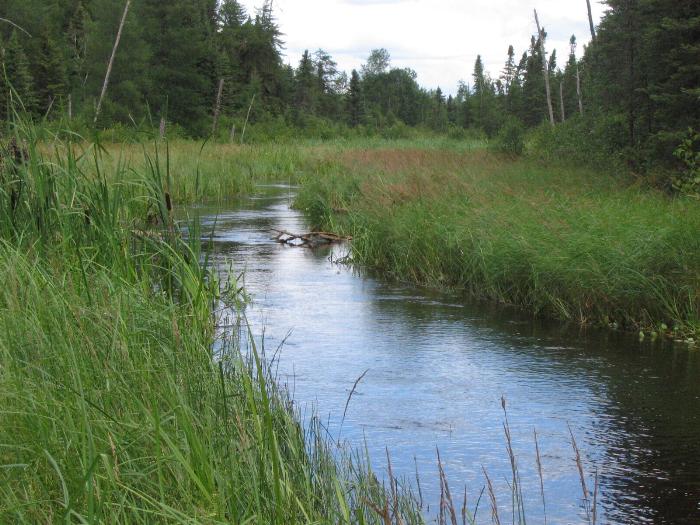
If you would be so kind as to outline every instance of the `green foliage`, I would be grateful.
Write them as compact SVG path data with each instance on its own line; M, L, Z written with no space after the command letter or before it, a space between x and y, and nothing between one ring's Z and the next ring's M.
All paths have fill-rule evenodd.
M249 124L262 140L276 129L283 137L290 128L310 137L329 137L331 132L347 135L346 125L363 133L391 134L397 124L458 136L456 128L481 130L493 140L511 116L533 131L536 156L551 156L563 147L569 153L558 156L601 167L654 177L663 187L671 187L673 176L655 177L678 166L672 155L687 128L700 129L700 104L697 63L700 4L693 0L611 0L596 35L581 60L576 53L576 38L573 34L567 50L550 49L547 62L552 85L552 101L558 126L555 145L538 140L550 132L538 128L548 117L540 35L520 43L525 50L518 62L517 45L509 45L503 71L495 78L488 73L480 54L474 64L470 87L462 81L452 95L422 88L413 69L393 67L388 49L373 49L359 73L346 75L327 51L305 52L297 68L283 64L281 35L270 0L254 13L248 13L239 0L172 0L144 0L133 3L117 54L98 127L104 128L164 119L194 137L210 134L219 81L224 81L220 120L242 127L254 98ZM0 41L6 42L3 60L18 96L11 98L15 109L21 100L33 117L42 117L53 100L50 120L67 120L67 96L71 97L72 117L88 123L94 115L95 100L101 89L121 14L112 0L77 0L43 3L33 0L6 0L0 8L0 17L18 21L36 37L30 40L7 24L0 25ZM11 117L9 89L0 90L0 121ZM556 65L563 52L569 54L565 65ZM579 141L586 154L574 151Z
M498 133L493 143L494 148L499 152L511 155L518 156L522 154L524 149L524 145L525 129L522 123L514 117L509 117L504 123Z
M625 158L629 153L625 143L625 117L618 115L593 116L589 114L585 117L575 116L553 128L549 123L544 123L527 134L525 151L529 157L549 163L569 164L579 166L588 166L609 173L620 175L629 174L629 168Z
M659 192L621 184L619 179L599 172L491 157L485 153L419 149L386 149L362 152L362 164L347 157L304 179L299 205L313 213L318 226L353 235L353 261L399 279L437 286L457 287L479 297L520 306L536 314L586 324L614 325L634 330L653 328L663 323L680 334L696 334L699 327L700 257L700 209L695 201L687 198L671 199Z
M687 136L676 149L674 152L676 158L683 163L684 169L682 173L673 178L673 188L682 193L693 195L700 196L700 132L689 128Z
M348 95L347 98L347 111L348 124L352 127L356 127L363 123L365 115L363 95L360 76L356 70L353 70L351 76Z
M159 144L111 152L99 144L55 143L55 152L38 146L33 128L14 128L17 143L26 145L29 155L15 163L3 162L0 192L0 382L0 522L24 524L63 522L130 524L253 523L266 524L382 522L374 510L390 500L404 524L422 524L415 500L405 491L391 493L381 486L365 461L329 445L321 425L315 420L303 428L286 393L273 382L261 349L242 356L238 335L216 336L214 309L226 303L234 312L243 299L235 291L238 287L207 267L196 222L189 224L190 242L180 233L171 198L181 177L198 178L193 158L202 146L178 144L174 149L186 151L170 162ZM204 179L231 179L209 158ZM10 171L22 189L13 195L5 177ZM188 174L170 171L184 159ZM252 152L246 158L260 164L260 156ZM80 146L87 146L82 156L74 155Z
M18 30L13 30L5 48L2 58L3 73L1 86L3 93L4 104L0 111L0 116L9 120L12 116L13 108L24 108L29 114L36 110L36 101L34 87L34 83L29 66L29 62L21 43Z

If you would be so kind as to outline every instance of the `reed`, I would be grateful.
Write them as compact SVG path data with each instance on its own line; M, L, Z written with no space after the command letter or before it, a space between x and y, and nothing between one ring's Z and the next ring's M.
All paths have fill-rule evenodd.
M391 278L433 286L459 288L473 296L520 307L538 315L584 324L595 324L667 335L679 339L696 338L700 328L700 207L695 199L671 198L655 190L588 170L549 166L527 161L502 158L484 151L466 151L392 148L335 152L322 167L304 177L297 205L308 212L317 227L353 236L352 257L357 264L380 271Z
M173 193L177 187L166 147L145 146L140 160L123 156L107 158L108 149L95 144L78 154L75 144L38 145L31 127L19 125L12 132L29 153L23 161L4 161L0 189L0 406L0 522L5 523L315 523L381 523L372 507L392 499L395 523L422 523L409 494L396 485L388 491L377 483L363 458L333 452L317 422L302 426L285 392L272 380L262 351L241 355L238 337L216 335L214 312L222 304L237 304L225 291L239 288L222 283L202 252L196 223L188 226L189 239L182 235L175 217Z
M183 142L120 146L87 142L39 141L34 128L19 122L13 130L15 140L26 147L26 155L3 162L0 183L0 353L0 523L260 523L340 523L410 525L426 522L418 472L416 498L408 481L395 477L387 450L387 475L376 475L365 451L336 447L317 418L302 423L286 393L272 378L267 357L252 339L241 345L241 337L251 337L239 308L241 288L223 280L208 264L196 223L187 224L188 237L181 233L177 203L197 200L224 200L245 192L257 181L301 180L304 173L320 177L333 172L327 155L352 155L353 148L336 145L309 148L217 146L210 149ZM441 517L453 524L459 520L441 457L437 460L443 494ZM216 331L217 314L223 304L241 330L225 335ZM467 508L466 489L461 510L462 523L476 523L481 496L472 512ZM500 520L495 490L484 468L485 477L494 519ZM513 501L513 520L524 524L521 493ZM517 470L506 418L509 457L516 480ZM583 461L577 450L577 468L583 473Z

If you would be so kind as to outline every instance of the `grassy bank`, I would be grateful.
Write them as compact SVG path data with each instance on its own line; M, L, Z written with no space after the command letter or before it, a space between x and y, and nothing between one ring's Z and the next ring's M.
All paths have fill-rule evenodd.
M298 203L320 227L353 235L353 258L356 263L382 271L394 278L435 286L459 287L478 297L520 306L540 315L583 323L668 333L677 337L697 337L699 327L700 279L700 205L692 199L671 199L660 193L611 176L582 169L547 166L522 160L510 160L477 150L467 151L392 148L341 152L330 156L313 172L306 175Z
M421 523L414 499L379 484L367 464L332 451L318 426L301 427L284 392L278 390L258 355L240 357L235 338L217 342L222 353L214 358L214 308L229 299L226 286L204 265L199 240L187 243L171 217L175 174L167 171L167 157L147 151L122 162L106 157L101 149L85 148L85 156L75 156L76 147L60 144L38 148L29 135L27 162L4 161L0 182L0 420L0 523L205 523L388 523L381 513L391 507L394 522ZM32 130L18 130L21 139ZM184 190L177 198L192 196Z

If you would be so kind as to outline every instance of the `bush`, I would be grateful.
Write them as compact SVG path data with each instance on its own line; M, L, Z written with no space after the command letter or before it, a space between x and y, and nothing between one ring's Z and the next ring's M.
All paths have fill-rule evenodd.
M624 160L630 157L631 153L625 142L626 132L624 117L612 115L601 117L588 116L584 118L576 116L553 127L548 123L543 123L528 134L525 151L528 156L547 162L567 161L577 165L583 165L608 172L629 171Z
M676 149L673 155L684 164L685 169L679 174L672 178L672 184L674 189L679 192L696 196L700 195L700 132L690 129L686 137Z
M504 153L518 156L522 154L524 149L524 140L525 130L523 125L518 119L510 117L506 120L498 132L495 139L492 144L495 150Z

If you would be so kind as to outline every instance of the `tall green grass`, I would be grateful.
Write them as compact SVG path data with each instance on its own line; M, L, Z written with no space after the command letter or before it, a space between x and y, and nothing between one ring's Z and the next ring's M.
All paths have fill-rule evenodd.
M74 144L37 145L30 126L17 126L13 135L28 148L26 162L4 161L0 181L0 397L0 523L191 523L388 523L422 523L417 505L409 494L384 488L364 461L331 449L318 423L301 426L284 391L278 390L257 350L242 357L236 337L216 342L214 308L228 301L227 288L207 266L195 225L190 225L190 242L181 235L173 218L174 175L164 150L144 150L139 169L125 160L106 162L104 148L91 147L79 155ZM378 511L392 507L389 519Z
M670 198L656 191L586 170L548 166L532 162L508 160L483 152L430 151L419 148L412 150L357 151L334 157L305 178L297 205L307 210L319 226L353 235L352 257L357 263L383 271L394 278L431 285L463 288L472 295L522 307L541 315L588 324L599 324L657 332L664 331L676 337L697 335L700 328L700 207L694 199Z

